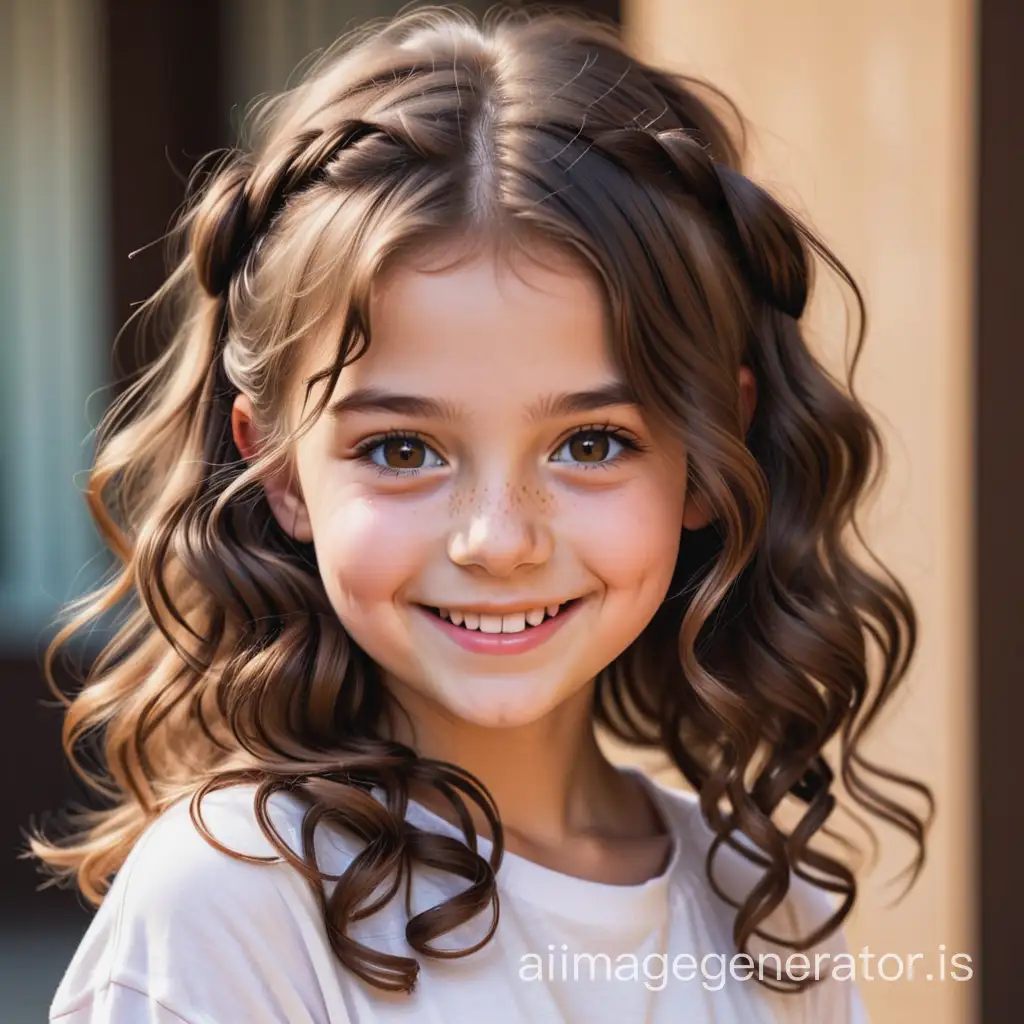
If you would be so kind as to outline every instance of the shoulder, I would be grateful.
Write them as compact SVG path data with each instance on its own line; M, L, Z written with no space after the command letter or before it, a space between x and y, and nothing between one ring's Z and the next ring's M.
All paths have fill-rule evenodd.
M674 880L686 903L688 914L700 914L703 933L722 945L715 953L734 954L732 930L737 910L712 889L706 873L707 856L715 835L703 814L696 794L654 782L654 792L679 847ZM801 953L788 946L756 938L749 943L752 956L777 956L783 964L790 963L799 974L805 971L816 972L822 980L796 1002L784 996L778 1012L796 1013L798 1019L835 1024L866 1024L867 1018L856 984L844 931L840 928ZM788 893L782 904L761 924L766 933L788 941L803 941L834 916L838 904L826 890L792 873ZM736 903L742 903L763 876L764 869L724 843L717 850L714 861L714 878L720 889ZM740 845L757 850L747 837L740 835L733 837ZM772 958L766 962L769 970L776 964Z
M680 846L679 873L703 881L703 888L711 893L705 874L706 859L716 835L705 819L697 795L653 781L652 786L671 830ZM768 925L771 930L784 934L796 928L805 935L816 929L833 915L836 905L828 892L792 873L786 899ZM715 853L714 864L715 879L724 893L736 901L742 901L763 876L765 870L741 852L722 842ZM751 840L743 834L734 834L733 840L756 855L760 853ZM733 913L728 903L715 897L719 904Z
M283 858L261 828L254 809L255 786L240 786L213 792L201 801L202 822L221 849L207 840L193 822L188 799L171 806L147 827L121 868L67 970L51 1006L51 1018L90 1021L94 1018L70 1016L112 989L141 993L166 1011L190 1020L188 1006L212 1007L229 998L236 1009L253 1000L254 1012L283 998L303 1000L319 990L313 953L326 943L320 903L302 875ZM301 856L303 804L286 794L274 794L267 807L270 822L288 848ZM323 870L335 870L352 856L340 837L318 837L318 862ZM240 1016L232 1019L278 1019Z
M173 921L189 922L193 929L203 924L191 912L203 911L203 921L213 921L210 912L219 908L250 917L280 910L279 895L286 892L291 900L306 885L296 870L287 863L261 827L255 812L255 786L238 786L210 793L197 808L200 820L214 842L201 833L193 818L188 799L171 806L145 830L121 869L107 898L119 904L122 929L134 920L164 914ZM283 794L274 794L267 806L269 821L289 851L301 856L302 804Z

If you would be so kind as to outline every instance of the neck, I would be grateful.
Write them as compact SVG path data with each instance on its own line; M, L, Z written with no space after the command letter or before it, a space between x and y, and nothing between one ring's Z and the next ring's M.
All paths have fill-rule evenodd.
M414 748L421 756L453 763L479 779L495 800L510 849L522 843L551 848L580 837L616 839L651 833L651 810L638 800L634 781L622 775L603 755L595 737L591 714L593 685L585 687L539 721L508 728L483 728L452 717L435 704L403 687L392 689L406 714L394 715L394 738ZM449 804L434 789L430 787L413 789L412 796L441 815L452 818ZM467 804L480 834L489 835L486 820L474 804Z

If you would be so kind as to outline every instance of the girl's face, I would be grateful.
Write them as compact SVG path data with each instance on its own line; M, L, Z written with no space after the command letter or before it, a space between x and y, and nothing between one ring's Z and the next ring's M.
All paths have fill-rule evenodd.
M678 444L652 430L630 398L611 358L602 295L588 274L566 259L497 261L487 254L442 268L398 264L377 281L371 303L372 341L365 356L343 371L329 407L296 447L297 484L267 483L268 498L280 524L298 539L313 542L328 596L348 634L379 664L399 701L404 694L446 716L487 727L523 725L538 720L581 690L643 631L667 592L683 527L703 525L697 509L685 509L686 457ZM302 379L330 364L333 342L310 354ZM234 422L242 451L249 442L245 399L239 399Z

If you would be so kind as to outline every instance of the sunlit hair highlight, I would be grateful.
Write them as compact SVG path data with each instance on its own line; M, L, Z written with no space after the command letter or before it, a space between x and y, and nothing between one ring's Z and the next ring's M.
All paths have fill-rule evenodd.
M851 276L812 231L742 173L742 118L723 95L701 81L660 71L630 55L610 28L566 15L496 16L479 27L468 16L423 10L358 32L325 55L298 85L258 108L245 146L203 164L176 232L179 262L144 314L174 325L162 354L115 402L101 424L87 494L92 516L119 565L106 584L74 606L46 657L48 679L67 641L127 603L128 611L67 707L63 745L74 767L108 804L77 816L73 833L57 841L33 836L31 852L97 904L141 832L169 805L188 796L199 827L203 795L242 782L257 783L257 818L279 853L308 879L323 907L332 946L345 967L381 988L410 990L420 965L354 941L350 926L394 897L416 867L433 866L466 880L464 893L408 921L408 944L423 957L453 956L435 940L482 912L497 926L496 871L503 855L499 810L477 779L388 739L390 706L374 663L350 640L327 599L312 546L293 541L272 516L259 481L289 471L294 440L322 411L343 368L371 345L370 285L383 268L441 239L516 249L540 241L569 254L598 279L606 299L620 369L648 415L684 441L690 487L716 516L713 526L684 536L670 592L649 627L596 681L594 718L623 740L663 749L694 788L716 839L706 867L713 887L716 851L726 843L765 869L738 908L733 937L742 951L788 894L794 873L842 897L838 912L813 935L773 939L803 951L840 926L856 897L854 874L842 861L811 846L835 809L833 777L822 751L837 742L839 777L854 803L914 839L919 871L932 798L924 786L874 765L860 752L863 734L904 675L916 643L915 613L904 588L882 567L864 569L852 556L856 509L882 468L881 436L858 399L813 357L800 330L816 259L848 285L862 315L850 379L863 341L863 303ZM313 828L321 821L352 833L366 845L328 897L313 849ZM437 788L464 826L466 842L417 830L404 820L411 785ZM301 858L276 834L266 803L280 789L308 804ZM248 466L231 439L231 405L238 392L249 396L265 443ZM297 379L300 352L313 336L339 339L333 364L307 381ZM742 364L756 377L759 403L744 435L737 381ZM480 808L496 841L489 862L478 854L468 803ZM782 827L778 812L795 794L803 803L795 827ZM303 421L292 423L285 409L296 388L306 391ZM925 798L923 817L899 800L900 789ZM102 768L88 766L80 751L99 742ZM875 679L869 670L869 640L881 656Z

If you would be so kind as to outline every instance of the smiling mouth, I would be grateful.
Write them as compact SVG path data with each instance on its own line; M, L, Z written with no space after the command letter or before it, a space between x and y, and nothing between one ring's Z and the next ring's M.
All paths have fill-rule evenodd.
M446 623L464 630L468 633L475 632L491 635L507 635L527 632L557 617L576 604L581 599L575 598L557 605L540 606L527 612L521 612L503 615L480 614L430 606L422 606Z

